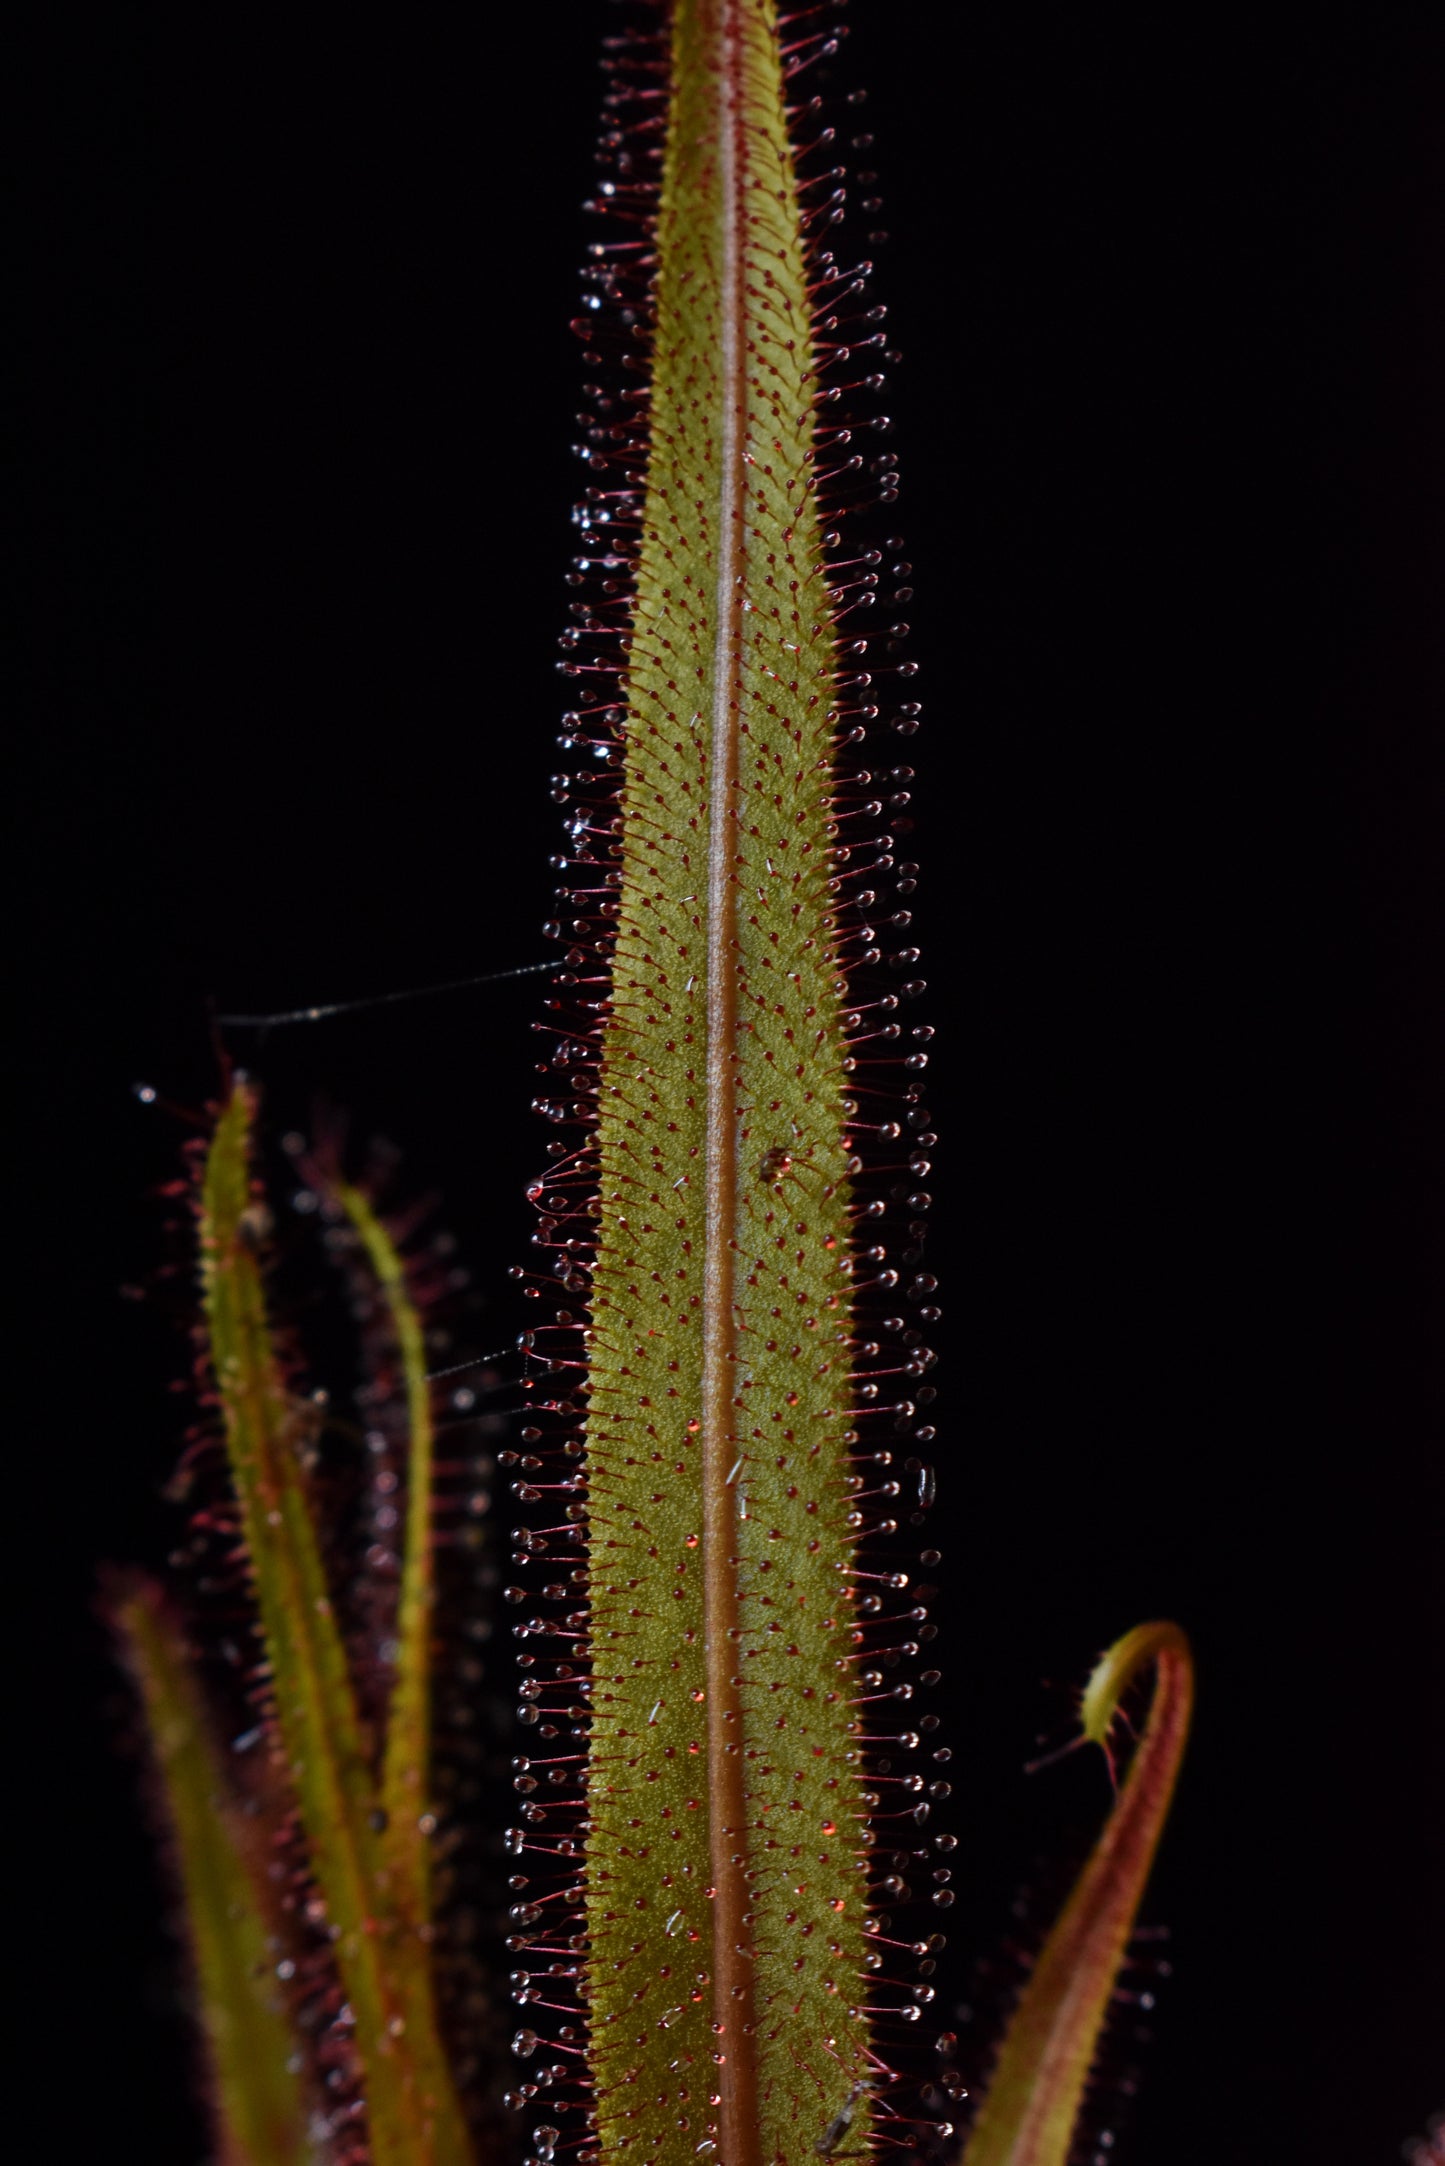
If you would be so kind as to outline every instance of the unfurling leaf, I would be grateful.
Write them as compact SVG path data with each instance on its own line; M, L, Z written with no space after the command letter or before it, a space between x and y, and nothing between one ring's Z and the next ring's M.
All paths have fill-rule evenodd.
M1148 1718L1114 1809L1036 1963L1010 2024L966 2153L966 2166L1065 2166L1086 2084L1119 1971L1166 1817L1187 1736L1192 1702L1193 1672L1188 1642L1176 1625L1160 1622L1138 1627L1109 1648L1092 1673L1082 1701L1083 1736L1107 1751L1121 1697L1140 1672L1153 1667L1154 1683Z

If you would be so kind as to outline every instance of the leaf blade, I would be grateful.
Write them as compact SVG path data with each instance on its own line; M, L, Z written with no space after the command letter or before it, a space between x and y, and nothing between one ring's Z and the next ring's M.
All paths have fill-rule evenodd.
M421 1823L427 1811L431 1737L431 1642L435 1593L432 1518L434 1428L422 1322L409 1293L401 1255L365 1193L349 1183L337 1180L333 1191L359 1236L389 1312L399 1354L408 1417L406 1518L396 1624L395 1679L387 1709L379 1801L386 1822L382 1840L400 1906L415 1925L431 1923L430 1843Z
M808 271L771 0L678 0L671 22L671 94L661 201L648 474L628 659L619 919L602 1053L599 1238L590 1333L588 1455L594 1708L587 1888L592 2026L602 2140L675 2142L674 2123L695 2113L731 2166L809 2149L871 2065L861 1996L865 1864L855 1845L858 1720L841 1662L851 1639L849 1198L842 989L828 898L837 654L812 468L816 386ZM629 1949L639 1933L659 1975L680 1975L651 2039L636 2030ZM647 1818L664 1856L646 1868L630 1769L644 1760L672 1819ZM717 2120L683 2099L677 2065L719 2068ZM806 1837L780 1867L768 1814L785 1814ZM866 2141L867 2103L856 2103L855 2141ZM690 1935L698 1964L675 1961Z
M418 1920L399 1915L377 1823L378 1800L298 1454L304 1417L287 1392L268 1321L251 1187L250 1142L256 1102L248 1085L239 1082L220 1114L204 1171L199 1205L203 1302L228 1451L273 1679L279 1737L335 1944L364 2072L369 2133L376 2166L464 2166L471 2152L447 2060L437 2031L429 1949Z
M307 2166L314 2156L307 2135L307 2099L297 2063L297 2042L276 1981L277 1922L256 1827L246 1822L231 1791L179 1628L154 1584L141 1581L122 1595L111 1612L125 1660L138 1686L172 1840L195 1973L198 2018L211 2074L217 2138L224 2166Z

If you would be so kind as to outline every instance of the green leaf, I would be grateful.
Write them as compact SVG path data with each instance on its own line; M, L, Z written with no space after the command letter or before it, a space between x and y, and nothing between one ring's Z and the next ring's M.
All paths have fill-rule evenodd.
M313 2158L298 2047L277 1977L277 1962L284 1946L266 1867L266 1827L247 1815L232 1788L197 1685L181 1629L152 1582L131 1585L112 1606L126 1661L139 1688L171 1838L194 1966L197 2011L209 2068L220 2166L305 2166Z
M286 1389L270 1332L258 1253L265 1222L263 1205L253 1200L249 1160L254 1094L241 1082L220 1115L203 1176L200 1219L202 1284L211 1355L242 1524L272 1674L277 1729L355 2026L355 2042L363 2068L374 2166L462 2166L470 2150L437 2028L427 1925L404 1905L383 1832L382 1816L306 1489L303 1460L311 1438L310 1413Z
M408 1292L403 1260L366 1194L348 1182L336 1180L333 1192L357 1231L389 1311L401 1365L408 1415L407 1508L396 1632L395 1681L388 1704L379 1804L386 1821L383 1844L397 1908L417 1926L430 1921L430 1842L422 1824L429 1809L428 1781L431 1750L432 1614L435 1596L432 1526L434 1431L422 1322Z
M1160 1621L1136 1628L1105 1652L1090 1679L1083 1698L1083 1736L1107 1751L1121 1696L1139 1673L1152 1666L1156 1675L1148 1717L1115 1808L1068 1901L1046 1942L1010 2026L966 2152L966 2166L1065 2166L1087 2080L1118 1974L1163 1827L1187 1737L1193 1694L1193 1667L1187 1640L1178 1626Z
M854 2145L866 2143L865 1876L852 1610L849 1114L842 980L830 896L838 658L814 476L816 381L808 269L785 108L775 9L764 0L680 0L672 15L670 100L660 209L647 479L628 658L617 938L601 1063L598 1247L591 1328L587 1455L593 1704L586 1875L592 2058L603 2156L724 2158L732 2166L807 2154L851 2095Z

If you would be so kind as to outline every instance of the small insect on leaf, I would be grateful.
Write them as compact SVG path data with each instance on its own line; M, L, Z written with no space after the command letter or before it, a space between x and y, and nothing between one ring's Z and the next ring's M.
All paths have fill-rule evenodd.
M853 2085L842 2106L813 2145L814 2153L820 2157L830 2159L839 2155L838 2148L851 2128L857 2104L867 2088L866 2081L861 2080Z

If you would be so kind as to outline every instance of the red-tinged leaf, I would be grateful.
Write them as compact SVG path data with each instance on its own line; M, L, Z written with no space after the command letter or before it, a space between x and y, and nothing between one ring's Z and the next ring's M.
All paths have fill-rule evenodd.
M1178 1626L1161 1621L1136 1628L1107 1650L1087 1683L1082 1710L1084 1737L1110 1751L1110 1735L1123 1693L1142 1670L1154 1668L1154 1687L1148 1718L1112 1814L1043 1949L1008 2030L966 2153L966 2166L1065 2166L1089 2074L1125 1950L1163 1827L1187 1737L1193 1693L1193 1671L1188 1642Z

